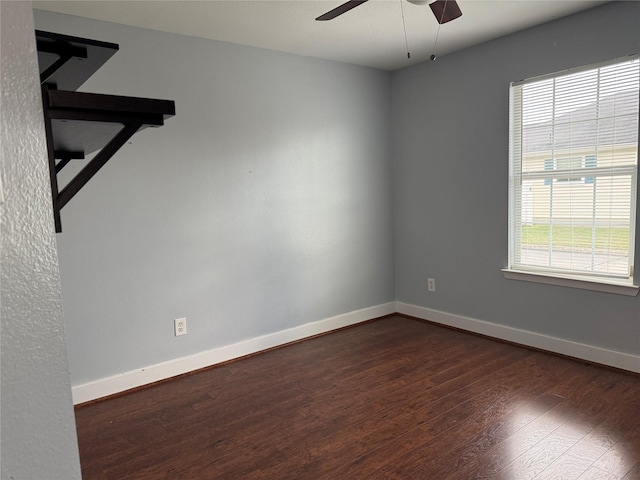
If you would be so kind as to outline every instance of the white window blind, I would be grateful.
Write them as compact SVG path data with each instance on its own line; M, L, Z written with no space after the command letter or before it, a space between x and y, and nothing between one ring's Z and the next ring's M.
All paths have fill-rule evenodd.
M575 275L632 281L638 160L639 102L640 61L637 56L622 60L511 84L510 176L509 269L551 275Z

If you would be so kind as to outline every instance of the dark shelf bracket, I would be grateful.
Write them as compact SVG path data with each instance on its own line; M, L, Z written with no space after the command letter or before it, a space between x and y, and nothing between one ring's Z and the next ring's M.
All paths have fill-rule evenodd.
M45 84L51 77L73 58L83 59L87 59L87 49L83 47L75 46L63 42L55 41L46 41L42 39L37 39L37 48L38 52L50 54L60 57L56 61L43 71L40 75L40 80L41 84Z
M55 228L56 232L61 232L61 223L60 210L57 204L58 190L57 172L56 167L52 125L51 120L47 114L47 102L43 100L47 97L48 87L43 84L42 90L44 117L45 131L48 155L50 178Z
M41 84L47 83L48 80L59 70L68 62L73 58L78 56L74 55L65 55L60 56L57 60L40 75L40 80ZM84 53L84 57L78 57L81 58L86 58L86 50Z
M55 168L56 173L58 173L69 163L73 160L81 160L85 159L84 152L75 152L55 151L54 154L55 159L60 161L56 163Z
M78 192L112 157L143 125L139 122L129 122L122 129L64 188L57 196L56 203L58 209L62 209Z

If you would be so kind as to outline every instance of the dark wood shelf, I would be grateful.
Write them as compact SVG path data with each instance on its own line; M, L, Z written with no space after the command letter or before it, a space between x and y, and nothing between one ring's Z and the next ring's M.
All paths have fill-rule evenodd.
M44 99L52 126L54 149L58 160L64 152L81 152L88 155L103 148L127 122L136 121L141 123L140 130L150 126L158 127L164 124L164 120L175 114L175 107L172 101L76 92L57 90L47 90Z
M119 46L116 44L37 30L36 37L41 83L63 90L76 90L119 50ZM56 62L60 62L59 67L47 75L43 76Z
M75 91L119 49L117 44L41 31L36 31L36 36L49 160L52 194L56 231L61 232L60 210L135 133L147 127L158 127L163 125L165 120L176 114L174 101L81 92ZM94 153L93 157L81 171L59 192L57 175L68 163Z

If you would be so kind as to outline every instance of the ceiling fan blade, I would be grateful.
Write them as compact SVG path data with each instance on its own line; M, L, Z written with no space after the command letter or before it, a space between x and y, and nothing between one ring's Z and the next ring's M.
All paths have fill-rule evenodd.
M324 14L316 18L315 20L320 21L324 21L333 19L342 14L364 3L369 0L351 0L346 2Z
M431 9L437 19L438 23L443 24L460 17L462 13L456 1L454 0L437 0L430 4Z

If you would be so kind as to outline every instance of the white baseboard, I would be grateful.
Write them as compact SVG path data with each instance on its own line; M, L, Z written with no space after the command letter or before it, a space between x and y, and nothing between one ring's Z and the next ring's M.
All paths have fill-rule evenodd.
M118 393L186 373L299 340L390 314L395 313L396 309L396 301L351 312L266 335L250 339L234 344L157 364L90 382L72 387L73 401L75 405Z
M444 325L523 345L633 372L640 373L640 356L623 353L557 338L476 319L400 302L391 302L355 311L229 345L192 355L172 360L72 387L73 401L76 405L207 367L299 340L397 312Z
M640 356L628 354L554 337L471 318L413 305L400 302L396 302L396 312L437 323L503 340L596 363L613 367L633 372L640 373Z

